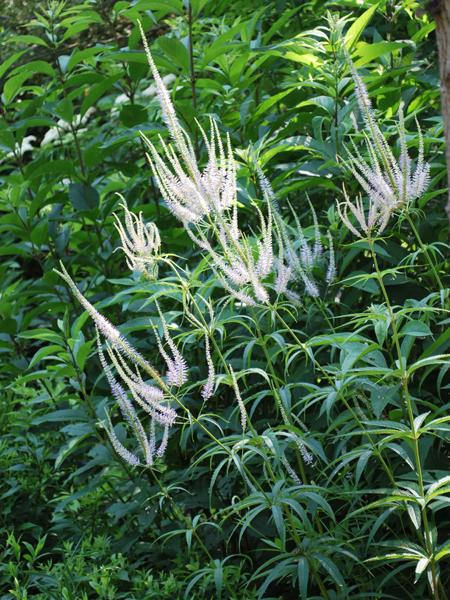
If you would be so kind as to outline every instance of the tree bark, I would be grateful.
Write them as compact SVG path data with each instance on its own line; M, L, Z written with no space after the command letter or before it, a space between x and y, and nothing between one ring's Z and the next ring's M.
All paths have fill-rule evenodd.
M436 35L439 57L441 101L446 149L446 156L448 187L448 197L446 207L446 211L450 222L450 0L432 0L427 7L429 11L434 17L436 24Z

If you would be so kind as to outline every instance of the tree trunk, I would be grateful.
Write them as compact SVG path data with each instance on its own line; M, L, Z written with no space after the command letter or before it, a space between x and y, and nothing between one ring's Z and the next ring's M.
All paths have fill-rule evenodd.
M450 222L450 0L434 0L427 5L429 10L434 17L436 24L436 34L439 56L440 78L441 100L446 150L447 175L448 179L448 197L446 207L447 214Z

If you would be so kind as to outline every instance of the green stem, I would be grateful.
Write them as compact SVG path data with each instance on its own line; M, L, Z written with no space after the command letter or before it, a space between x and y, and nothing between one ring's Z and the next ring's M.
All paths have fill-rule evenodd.
M418 243L428 262L435 278L436 282L441 292L444 288L442 282L434 264L431 258L425 245L422 240L413 220L407 211L405 211L405 216L416 238Z
M252 309L252 314L256 329L258 342L262 349L271 375L271 379L269 379L269 384L284 421L286 425L291 426L293 425L292 421L290 420L283 404L279 388L274 385L278 378L275 372L274 366L269 352L266 345L265 340L259 325L254 309ZM307 479L303 459L297 448L296 450L296 457L301 479L303 484L307 484Z
M161 492L170 502L172 507L173 512L176 518L185 523L186 527L190 526L189 519L185 516L171 496L169 495L152 467L148 467L149 472L151 473ZM213 557L200 537L196 529L194 527L192 531L200 546L205 553L208 557L211 562L213 561Z
M194 115L197 116L196 80L194 63L193 40L193 18L191 1L189 0L187 8L188 32L188 40L189 62L189 72L191 88L193 109L194 111ZM197 156L199 155L198 138L198 128L195 126L194 134L195 148Z
M406 368L406 361L404 361L401 351L398 328L396 317L391 305L383 280L383 276L378 263L373 240L368 239L373 261L376 271L377 277L391 320L394 343L397 350L399 367L401 374L401 381L403 393L403 397L406 407L413 443L413 451L418 481L419 493L424 501L425 494L422 465L420 456L419 437L415 429L413 405L408 385L408 374ZM425 504L421 508L422 519L424 528L426 549L430 560L432 574L433 588L433 595L435 600L439 600L438 582L431 538L431 531Z

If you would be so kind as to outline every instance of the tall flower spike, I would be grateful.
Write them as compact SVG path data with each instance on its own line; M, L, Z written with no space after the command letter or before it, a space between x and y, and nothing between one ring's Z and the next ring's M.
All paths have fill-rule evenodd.
M328 230L327 235L329 242L329 248L328 265L326 277L326 282L328 285L334 281L336 277L336 269L334 249L332 237L330 232Z
M232 382L232 384L235 394L241 416L241 426L244 433L246 429L248 417L244 403L241 396L236 376L230 364L229 366Z
M176 411L172 408L163 404L164 400L164 394L160 389L153 385L144 382L142 378L138 372L134 373L119 354L114 352L111 348L107 348L108 354L119 375L130 391L135 402L141 406L152 418L162 425L173 425L176 417Z
M163 435L159 449L157 451L157 457L162 458L164 454L168 444L169 434L169 429L168 425L166 425L163 432Z
M180 152L184 160L190 167L195 169L196 165L195 155L191 144L187 141L187 137L180 125L173 105L171 101L169 93L158 71L149 48L146 36L139 20L138 27L139 27L146 55L156 86L156 91L159 101L165 123L172 138L177 148Z
M273 228L271 210L265 220L260 210L256 209L260 217L260 239L254 244L240 232L237 224L237 220L234 215L231 220L221 219L220 225L215 228L216 239L220 248L217 252L200 228L197 236L188 229L189 235L198 246L207 252L212 259L217 276L224 288L235 298L247 305L254 305L258 302L265 303L269 302L269 295L263 281L272 270L274 262L272 232Z
M163 383L161 378L158 373L138 351L134 349L121 333L102 315L95 308L81 293L75 284L62 263L60 263L61 272L55 269L55 271L69 286L74 295L83 307L89 314L95 323L98 329L109 342L112 348L121 354L127 356L132 362L136 364L144 370L161 385Z
M284 454L283 454L281 458L281 461L285 468L287 472L296 484L296 485L300 486L303 485L302 482Z
M368 160L364 159L353 144L354 154L351 158L350 167L355 177L368 196L372 204L378 206L377 212L386 212L390 214L407 206L412 202L423 195L428 187L430 166L424 160L423 139L419 125L416 119L419 142L418 156L415 169L407 150L406 133L403 111L403 103L400 104L398 129L400 148L400 158L396 159L385 137L377 124L366 87L356 70L349 56L347 57L355 86L355 93L360 110L368 131L365 135L365 142L368 154Z
M288 263L299 280L304 286L305 292L312 297L319 297L319 289L312 274L312 270L321 257L322 249L321 242L316 239L321 236L318 227L317 218L314 210L311 205L313 215L315 239L313 249L311 249L304 235L303 229L297 216L291 207L297 229L297 234L300 244L300 253L296 252L291 242L289 240L288 253Z
M121 205L124 211L124 225L121 221L118 216L114 214L116 221L115 226L119 234L121 241L120 249L124 252L128 267L132 270L144 273L151 278L155 277L157 273L157 259L161 243L159 232L157 226L153 223L145 224L141 211L138 216L130 212L125 201Z
M201 395L205 401L209 399L213 394L214 392L215 382L215 371L214 364L212 359L210 346L209 337L207 332L205 332L205 349L206 361L208 368L208 373L206 382L202 390Z
M141 33L147 58L154 78L158 97L165 122L175 147L169 146L159 137L163 152L159 154L152 142L142 134L143 139L149 149L148 158L156 181L170 211L186 226L190 223L196 223L207 215L220 213L232 206L236 197L236 170L229 137L227 137L227 149L225 153L216 122L210 119L210 136L209 141L202 127L200 128L208 153L208 162L203 171L199 168L190 139L179 124L170 96L160 76L153 59L144 33L139 22Z
M170 336L167 323L157 303L157 307L160 319L162 325L164 338L171 352L172 356L170 356L164 349L156 330L154 328L158 348L166 363L167 367L167 384L179 387L187 381L188 377L188 370L187 363Z
M118 404L123 416L125 420L130 426L145 458L145 464L152 464L153 460L153 455L146 434L133 406L129 399L127 394L123 387L118 383L113 374L110 365L108 365L101 346L100 336L97 328L97 346L99 358L108 382L110 386L113 396Z
M114 449L121 458L131 466L138 466L141 464L139 458L133 453L126 448L122 444L117 437L115 431L111 422L108 417L108 424L109 426L105 428L111 443Z
M160 138L160 143L164 154L159 154L152 142L143 135L144 140L150 151L148 158L156 181L169 209L185 226L191 223L196 223L208 215L216 215L230 208L236 200L236 170L229 139L227 143L227 156L224 153L216 123L211 119L211 141L207 142L208 160L206 167L201 171L197 163L187 162L182 150L175 144L177 153Z
M312 297L317 297L320 293L319 287L312 272L316 265L323 263L323 250L320 231L317 216L313 206L309 200L313 220L314 240L312 246L307 241L302 227L295 211L291 208L296 227L297 238L300 247L298 252L287 226L281 214L273 191L269 181L258 166L257 171L263 195L268 205L272 209L275 221L278 250L278 257L275 262L276 274L275 289L277 293L283 293L294 302L298 302L300 296L287 286L296 280L302 285L306 294ZM326 285L330 283L335 276L334 253L329 233L330 245L327 270L325 278Z
M138 443L146 465L152 465L155 455L162 456L167 445L170 427L175 423L176 411L172 408L164 404L165 400L164 391L168 391L167 387L157 372L127 341L113 325L95 309L91 303L85 299L61 263L61 272L56 271L68 284L75 296L93 319L96 327L98 353L102 367L114 397L119 407L125 421L131 429ZM137 414L133 404L128 395L130 393L135 402L151 416L153 432L155 425L155 421L164 427L161 445L156 453L153 435L147 436ZM121 458L133 466L142 464L137 455L125 448L118 438L108 416L109 425L106 429L112 445ZM127 386L128 392L116 378L102 348L100 333L106 338L106 351L120 379ZM143 381L139 368L147 372L160 386L151 385ZM135 369L135 372L130 368L125 359L129 360Z

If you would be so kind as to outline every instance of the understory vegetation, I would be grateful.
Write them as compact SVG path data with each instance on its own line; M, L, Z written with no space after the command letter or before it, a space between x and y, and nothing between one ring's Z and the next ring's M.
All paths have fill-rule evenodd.
M0 383L0 600L351 599L446 600L450 597L449 234L445 154L434 21L414 0L303 0L184 0L52 1L40 3L1 3L3 19L0 25Z

